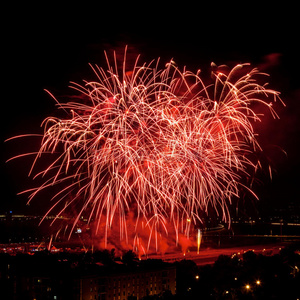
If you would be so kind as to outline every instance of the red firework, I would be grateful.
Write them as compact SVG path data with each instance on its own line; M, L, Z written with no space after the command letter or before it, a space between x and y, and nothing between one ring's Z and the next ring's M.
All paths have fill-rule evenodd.
M240 64L228 71L220 72L218 68L212 72L213 82L206 86L200 76L200 72L194 73L185 69L181 70L172 61L160 69L159 60L141 64L138 57L132 69L126 69L126 54L120 70L115 57L112 65L107 57L107 70L91 64L96 81L86 81L82 84L72 83L72 87L84 95L74 102L61 103L52 96L65 114L66 118L48 117L43 122L44 132L40 148L33 163L30 174L43 178L43 183L35 188L23 192L30 192L29 201L42 191L54 186L58 186L52 199L52 206L44 216L55 213L57 219L69 211L76 212L70 234L83 215L93 224L94 234L103 239L106 247L109 236L117 233L122 243L128 243L145 251L155 242L156 250L160 245L160 236L173 232L177 243L184 236L188 239L191 226L201 220L200 214L212 208L219 212L225 222L230 222L229 206L234 198L239 196L243 177L252 168L257 168L257 163L250 160L247 154L260 149L252 124L261 119L254 109L254 103L263 104L277 118L271 103L279 99L279 93L259 84L255 78L261 73L256 69L249 70L249 64ZM43 157L47 157L48 167L34 174L36 166Z

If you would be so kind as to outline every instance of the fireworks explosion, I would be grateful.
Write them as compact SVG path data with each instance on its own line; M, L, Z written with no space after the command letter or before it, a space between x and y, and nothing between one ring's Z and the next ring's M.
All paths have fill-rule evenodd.
M243 178L248 175L250 169L255 170L260 163L250 159L251 153L261 151L252 124L261 119L254 109L262 104L277 118L271 103L279 99L279 93L257 83L257 77L262 74L256 69L250 69L249 64L240 64L231 69L212 65L212 84L206 85L200 77L200 71L194 73L184 69L180 70L172 60L161 69L159 60L141 64L138 56L131 70L126 69L126 50L123 63L119 67L116 56L110 61L106 54L107 70L91 64L96 80L80 84L72 83L72 87L81 94L75 102L61 103L53 97L66 118L48 117L43 122L44 132L40 148L29 173L44 180L39 187L25 191L30 193L29 202L40 192L53 186L57 187L51 200L52 206L45 215L53 214L58 218L71 213L73 217L70 235L83 215L106 248L110 236L117 234L120 242L147 252L150 246L161 247L162 236L172 235L176 243L189 238L191 226L202 221L201 216L213 209L221 216L224 222L230 223L229 207L233 199L239 197L241 188L246 189L256 197L252 191L243 184ZM43 157L48 166L41 171L35 171Z

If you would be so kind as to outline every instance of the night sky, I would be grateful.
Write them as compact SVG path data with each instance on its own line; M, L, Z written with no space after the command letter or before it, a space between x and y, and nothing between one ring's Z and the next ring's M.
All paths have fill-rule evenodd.
M286 6L274 1L271 8L252 3L242 3L240 8L223 3L221 7L215 3L211 6L189 6L185 4L161 7L153 4L150 8L143 4L139 8L122 4L58 7L44 4L38 7L29 5L7 7L4 13L5 23L2 27L2 63L2 74L5 78L2 82L2 101L1 162L2 189L0 208L0 213L10 210L21 213L25 211L26 196L15 196L19 192L33 185L27 177L31 159L23 159L5 163L11 156L33 150L38 146L38 140L33 138L3 143L4 140L18 134L33 133L41 133L40 124L45 117L55 114L55 103L43 89L48 89L60 100L65 95L74 93L68 87L70 81L80 82L84 78L89 78L93 75L87 63L96 63L104 67L104 51L118 50L122 53L126 44L133 55L141 54L141 61L149 61L160 57L163 64L173 58L180 68L185 65L193 72L199 68L208 73L211 62L233 66L238 63L248 62L271 75L268 80L271 88L281 92L281 97L286 104L286 108L278 104L276 107L281 119L273 120L269 117L261 124L260 140L274 169L273 180L261 174L258 180L262 182L255 187L261 202L257 207L266 213L273 207L285 207L291 203L299 207L300 194L299 189L300 176L298 171L300 166L299 152L300 138L300 104L299 21L296 15L297 7ZM36 209L40 210L47 199L38 199ZM281 149L287 152L286 156Z

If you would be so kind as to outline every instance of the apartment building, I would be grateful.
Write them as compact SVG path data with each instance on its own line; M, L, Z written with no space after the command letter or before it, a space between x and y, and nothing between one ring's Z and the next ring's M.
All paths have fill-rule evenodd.
M172 295L176 293L176 268L173 266L169 266L163 268L139 269L129 272L116 272L106 275L102 274L102 275L85 276L77 280L78 287L77 292L79 300L126 300L135 299L139 300L148 295L157 295L162 293L167 290L171 291Z

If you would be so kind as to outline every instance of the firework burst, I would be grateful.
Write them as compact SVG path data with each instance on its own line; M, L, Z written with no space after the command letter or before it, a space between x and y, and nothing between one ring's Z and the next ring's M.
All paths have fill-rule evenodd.
M43 178L43 183L37 187L24 192L30 192L29 202L41 191L54 186L59 186L51 200L53 204L46 214L55 213L58 219L70 210L76 211L71 234L82 215L88 215L88 222L93 222L95 232L106 241L113 230L118 232L121 240L128 240L128 218L134 219L134 244L143 244L143 249L148 249L154 239L157 246L159 234L167 234L171 225L177 241L182 234L188 237L192 224L201 221L200 214L212 208L220 214L225 222L230 222L229 206L234 198L239 196L243 178L251 168L256 168L257 163L249 159L249 153L260 150L253 127L253 122L260 121L260 116L254 111L255 103L263 104L277 117L271 103L279 97L278 93L257 82L256 77L261 73L256 69L250 69L248 64L237 65L233 69L221 72L224 68L216 68L212 73L212 84L206 86L200 77L200 72L194 73L184 69L180 70L173 61L160 68L159 60L146 64L140 64L138 57L130 71L126 68L126 54L123 63L119 69L116 57L111 63L107 56L107 70L91 64L96 81L86 81L82 84L72 83L72 87L81 93L76 102L60 103L53 97L65 114L65 118L48 117L43 121L44 132L40 148L33 163L30 174ZM36 171L39 162L44 156L49 165L41 171ZM139 230L147 232L148 240L143 242Z

